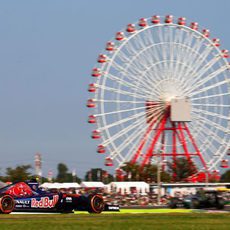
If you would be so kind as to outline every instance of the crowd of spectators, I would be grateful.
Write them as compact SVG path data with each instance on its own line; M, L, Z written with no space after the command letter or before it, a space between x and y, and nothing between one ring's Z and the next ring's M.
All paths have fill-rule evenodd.
M142 193L138 193L134 192L122 194L119 192L114 191L108 192L105 190L101 188L96 188L98 189L92 188L91 189L85 188L74 190L76 189L63 189L58 191L70 193L84 194L97 193L102 195L106 203L119 205L121 207L146 206L159 206L159 202L160 200L160 205L167 206L168 203L171 197L169 194L164 195L159 198L161 199L158 198L158 194L152 191L153 192ZM174 197L178 197L183 198L190 194L189 192L183 192L179 191L174 193ZM225 200L230 200L230 194L229 192L227 193L222 193L223 196Z

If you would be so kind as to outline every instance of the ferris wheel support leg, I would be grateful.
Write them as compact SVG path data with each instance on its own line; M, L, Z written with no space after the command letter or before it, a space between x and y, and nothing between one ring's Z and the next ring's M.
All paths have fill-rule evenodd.
M152 156L155 146L156 143L160 136L164 131L168 116L168 113L166 113L164 117L162 119L160 123L160 125L153 139L149 149L148 149L146 154L145 155L144 159L141 164L141 170L148 162L149 164L149 161Z
M176 160L177 146L176 148L177 141L177 137L176 139L177 135L175 124L175 122L171 122L173 128L172 132L173 130L172 135L172 139L173 143L172 148L172 160L173 158L172 165L173 163L172 167L175 169L176 167L176 162L175 164ZM173 177L173 179L176 179L176 175L177 176L174 172Z
M184 133L183 132L183 128L180 121L179 123L178 121L178 128L180 132L181 136L182 140L181 138L181 143L183 147L185 154L186 157L188 161L191 161L191 155L190 157L188 149L187 144Z
M157 120L153 120L150 124L142 139L140 144L137 150L137 151L131 161L132 164L136 163L136 162L138 159L145 144L148 139L148 137L151 132L154 125L156 121Z
M194 139L187 126L185 122L184 124L184 127L193 145L196 152L200 159L202 164L205 169L205 171L208 171L208 168L206 163L197 145L196 144Z

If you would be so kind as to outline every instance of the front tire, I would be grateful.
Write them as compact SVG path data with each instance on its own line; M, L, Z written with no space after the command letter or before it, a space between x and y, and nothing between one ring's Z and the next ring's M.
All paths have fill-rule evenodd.
M12 212L15 206L15 202L13 197L9 195L5 195L3 194L1 195L0 196L0 213L4 214L8 214Z

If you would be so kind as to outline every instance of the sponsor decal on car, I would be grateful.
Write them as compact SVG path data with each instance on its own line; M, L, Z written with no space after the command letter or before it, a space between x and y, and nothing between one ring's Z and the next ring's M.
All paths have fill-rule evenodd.
M29 204L31 202L28 200L15 200L16 202L16 204Z
M31 201L31 208L53 208L56 204L58 201L59 197L58 195L54 195L52 200L51 198L50 200L50 197L43 197L39 200L35 199L37 198L32 198Z
M72 202L72 197L66 197L66 202Z

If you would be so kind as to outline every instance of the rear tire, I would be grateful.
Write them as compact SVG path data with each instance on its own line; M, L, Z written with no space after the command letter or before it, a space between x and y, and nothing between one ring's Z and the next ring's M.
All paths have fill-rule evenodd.
M176 198L172 198L169 203L169 207L172 209L174 209L178 207L178 199Z
M191 204L191 208L194 209L199 209L200 208L200 204L199 200L195 199L193 199Z
M15 206L15 202L13 197L9 195L5 195L3 194L1 195L0 196L0 213L4 214L8 214L12 212Z
M216 208L220 210L220 209L224 209L224 205L225 203L223 199L219 199L217 204L216 207Z
M102 196L98 195L92 195L88 197L89 201L89 207L88 212L91 213L97 213L97 214L101 213L104 209L104 202Z

